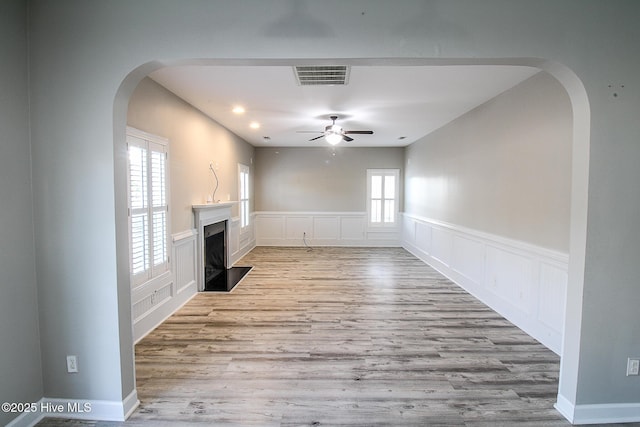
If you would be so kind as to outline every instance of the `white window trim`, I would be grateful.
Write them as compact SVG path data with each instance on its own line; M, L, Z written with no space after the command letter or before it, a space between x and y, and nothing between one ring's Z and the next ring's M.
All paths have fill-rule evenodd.
M251 192L251 178L250 167L244 164L238 163L238 198L239 208L238 210L240 218L240 232L246 232L249 228L251 220L250 208ZM242 179L242 174L246 173L246 197L243 198Z
M170 247L171 225L169 205L170 197L169 191L170 187L169 169L169 140L165 138L142 131L128 126L126 130L127 148L128 152L130 145L142 146L149 150L149 147L156 147L155 152L164 152L165 156L164 178L165 180L165 204L163 205L166 210L165 223L166 230L165 237L165 243L166 261L160 264L155 265L153 261L153 242L149 249L150 267L142 273L134 275L133 270L131 247L132 231L131 227L132 223L131 219L133 212L131 203L130 184L130 161L127 157L127 192L128 214L129 242L129 257L131 280L132 285L134 288L164 276L170 273ZM158 209L150 205L148 208L152 218L152 213ZM150 222L149 235L153 235L153 224ZM149 194L152 183L150 179L147 183Z
M378 229L382 228L386 229L397 228L399 227L399 213L400 169L367 169L367 192L366 196L367 216L367 220L368 228L373 229ZM371 222L371 209L372 193L371 182L373 176L381 176L393 176L395 179L395 197L393 198L394 202L394 222Z

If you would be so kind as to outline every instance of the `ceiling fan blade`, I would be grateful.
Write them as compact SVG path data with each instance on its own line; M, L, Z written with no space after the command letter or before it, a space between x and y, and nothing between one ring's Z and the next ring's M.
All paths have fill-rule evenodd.
M375 132L371 131L345 131L342 133L347 134L372 134Z
M343 140L347 142L349 142L353 141L353 138L351 138L343 134L342 137L343 135Z
M309 140L309 141L313 141L321 138L325 136L324 135L320 135L320 136L315 137Z

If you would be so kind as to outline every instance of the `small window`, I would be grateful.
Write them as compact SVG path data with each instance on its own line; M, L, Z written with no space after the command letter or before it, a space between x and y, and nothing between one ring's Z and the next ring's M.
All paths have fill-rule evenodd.
M239 176L239 203L240 223L241 231L245 229L249 226L250 216L250 208L249 204L250 198L250 168L247 166L242 164L238 164Z
M137 285L148 281L167 271L169 267L168 240L169 236L168 203L168 141L162 138L148 135L128 127L127 136L128 158L128 194L130 253L130 270L133 277L133 284Z
M399 209L398 197L399 189L399 169L367 169L367 193L368 191L367 204L369 221L369 225L373 227L389 227L396 226Z

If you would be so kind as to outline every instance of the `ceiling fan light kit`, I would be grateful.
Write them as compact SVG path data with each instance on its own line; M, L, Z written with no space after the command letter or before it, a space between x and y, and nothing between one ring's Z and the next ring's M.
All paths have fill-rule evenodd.
M340 126L335 123L338 118L339 117L334 115L329 117L332 121L332 124L325 127L325 129L320 136L312 138L308 141L313 141L318 139L324 137L327 142L332 145L336 145L342 141L349 142L354 140L346 134L373 134L373 131L346 131Z
M332 132L325 135L325 139L328 143L332 145L336 145L342 141L343 137L340 133L339 133Z

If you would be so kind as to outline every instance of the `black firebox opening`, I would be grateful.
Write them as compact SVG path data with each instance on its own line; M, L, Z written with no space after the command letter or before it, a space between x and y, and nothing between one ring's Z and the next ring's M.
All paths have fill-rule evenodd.
M223 274L226 269L225 232L225 222L218 222L204 227L205 249L205 266L204 270L205 280L205 288L220 275Z
M230 291L251 269L251 267L237 267L227 268L226 245L226 221L222 221L204 227L204 270L205 282L204 291Z

